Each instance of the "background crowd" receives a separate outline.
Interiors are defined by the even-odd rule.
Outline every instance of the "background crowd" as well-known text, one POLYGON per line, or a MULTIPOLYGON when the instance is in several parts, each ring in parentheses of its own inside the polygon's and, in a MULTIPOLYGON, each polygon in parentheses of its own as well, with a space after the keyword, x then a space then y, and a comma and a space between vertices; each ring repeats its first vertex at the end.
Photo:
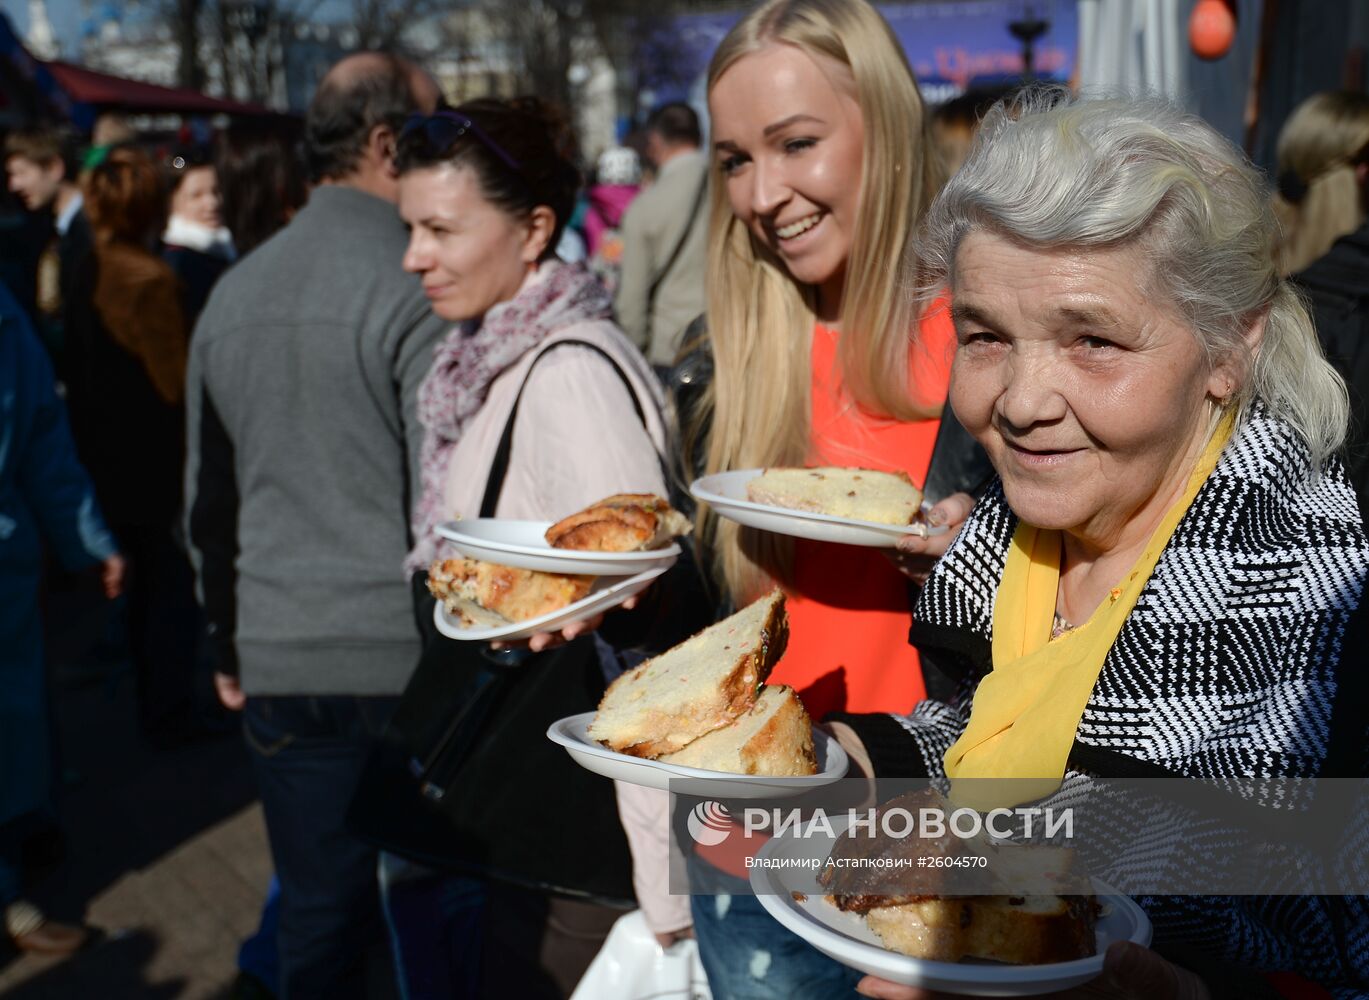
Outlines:
MULTIPOLYGON (((1006 774, 1022 758, 1060 774, 1107 771, 1100 719, 1127 702, 1128 670, 1164 646, 1124 604, 1102 648, 1075 633, 1133 563, 1178 603, 1186 581, 1146 543, 1175 560, 1196 524, 1300 510, 1308 553, 1334 546, 1340 575, 1307 586, 1336 598, 1297 610, 1288 634, 1354 634, 1364 573, 1369 373, 1369 96, 1317 93, 1296 109, 1279 137, 1277 178, 1266 181, 1205 125, 1157 102, 1061 103, 1059 95, 989 92, 928 108, 886 23, 862 0, 769 0, 730 31, 708 69, 706 123, 688 103, 657 107, 625 141, 586 162, 562 111, 536 98, 447 104, 424 70, 387 52, 357 53, 328 70, 304 119, 229 126, 204 145, 105 126, 91 138, 45 123, 4 136, 8 189, 27 213, 4 249, 0 346, 0 890, 8 939, 18 950, 67 955, 90 945, 92 929, 48 918, 25 894, 26 847, 58 830, 58 783, 40 599, 55 578, 84 573, 113 608, 91 658, 132 663, 141 733, 168 754, 190 741, 244 734, 276 867, 257 937, 244 945, 235 996, 365 997, 367 964, 387 941, 387 976, 401 997, 568 996, 626 906, 638 906, 660 946, 695 937, 714 997, 908 995, 832 962, 774 923, 745 892, 743 858, 700 850, 693 898, 666 891, 666 796, 586 775, 541 739, 496 771, 494 742, 451 765, 441 810, 424 805, 394 761, 396 733, 444 724, 516 664, 532 727, 590 706, 611 677, 781 583, 790 594, 791 648, 770 680, 792 685, 871 774, 1006 774), (476 649, 435 636, 424 573, 443 552, 432 526, 457 515, 551 520, 614 492, 660 492, 690 510, 699 544, 636 607, 507 649, 476 649), (896 556, 757 533, 693 509, 681 485, 707 471, 804 463, 903 470, 924 487, 947 534, 907 542, 896 556), (1006 303, 1003 280, 1049 301, 1058 253, 1101 280, 1088 290, 1171 354, 1164 381, 1104 381, 1110 360, 1047 360, 1046 305, 1006 303), (968 580, 1030 586, 1013 571, 1017 521, 1041 528, 1060 592, 1052 622, 1027 624, 1012 667, 1037 664, 1042 698, 1079 700, 1078 731, 1053 731, 984 680, 1009 628, 968 580), (1020 455, 1073 448, 1061 426, 1120 459, 1106 473, 1137 496, 1080 477, 1077 495, 1043 504, 1020 455), (1160 338, 1172 315, 1117 290, 1145 264, 1185 321, 1160 338), (1013 720, 1033 750, 979 738, 988 717, 1013 720), (1308 492, 1244 471, 1279 454, 1308 492), (1097 155, 1066 186, 1067 131, 1097 155), (594 819, 553 835, 538 822, 571 808, 594 819), (1130 390, 1126 432, 1098 398, 1119 400, 1130 390), (1233 513, 1214 500, 1219 487, 1250 497, 1233 513), (1216 202, 1225 230, 1184 198, 1216 202), (1219 289, 1190 289, 1183 272, 1205 274, 1219 289), (1036 344, 1019 366, 993 353, 1036 344)), ((1152 975, 1174 996, 1364 996, 1365 915, 1353 906, 1210 906, 1211 934, 1193 932, 1194 912, 1160 899, 1151 914, 1177 929, 1153 951, 1110 959, 1115 996, 1151 996, 1152 975)), ((1296 652, 1224 648, 1221 656, 1270 668, 1245 695, 1304 755, 1259 765, 1270 746, 1203 747, 1220 693, 1182 686, 1168 694, 1195 724, 1186 752, 1149 761, 1201 778, 1326 774, 1333 755, 1271 691, 1343 703, 1342 644, 1312 637, 1296 652)), ((1275 549, 1254 527, 1236 561, 1258 562, 1275 549)))

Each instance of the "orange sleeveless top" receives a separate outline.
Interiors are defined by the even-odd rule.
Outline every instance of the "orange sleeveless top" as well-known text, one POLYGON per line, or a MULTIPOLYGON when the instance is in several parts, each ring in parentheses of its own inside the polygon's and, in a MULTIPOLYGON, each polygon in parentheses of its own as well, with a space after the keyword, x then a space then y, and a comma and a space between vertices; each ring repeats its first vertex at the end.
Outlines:
MULTIPOLYGON (((907 713, 926 694, 916 650, 907 642, 910 620, 907 581, 881 550, 799 540, 795 542, 795 582, 788 603, 790 635, 787 651, 770 676, 770 682, 787 684, 797 689, 815 721, 832 711, 907 713)), ((919 487, 925 482, 940 421, 935 419, 904 423, 865 414, 845 393, 837 357, 838 333, 819 324, 815 329, 812 345, 811 444, 807 464, 872 468, 885 471, 905 471, 919 487)), ((920 398, 939 404, 946 396, 956 339, 944 299, 936 303, 923 318, 910 357, 910 384, 920 398)))

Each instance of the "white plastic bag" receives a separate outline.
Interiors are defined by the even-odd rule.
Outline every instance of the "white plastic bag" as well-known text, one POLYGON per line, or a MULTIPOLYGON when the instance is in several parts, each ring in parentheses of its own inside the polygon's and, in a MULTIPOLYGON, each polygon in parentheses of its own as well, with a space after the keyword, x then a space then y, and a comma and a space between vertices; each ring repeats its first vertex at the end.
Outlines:
POLYGON ((678 941, 668 949, 663 949, 650 931, 640 910, 634 910, 620 918, 614 925, 601 950, 591 964, 572 995, 572 1000, 711 1000, 711 994, 698 954, 697 943, 691 938, 678 941))

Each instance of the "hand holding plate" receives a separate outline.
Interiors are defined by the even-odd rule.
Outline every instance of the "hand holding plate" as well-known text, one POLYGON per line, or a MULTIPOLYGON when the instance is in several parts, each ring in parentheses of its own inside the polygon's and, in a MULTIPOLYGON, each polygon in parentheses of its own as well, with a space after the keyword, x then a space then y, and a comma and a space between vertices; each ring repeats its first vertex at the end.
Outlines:
POLYGON ((966 493, 955 493, 933 506, 924 504, 923 513, 926 524, 942 531, 903 535, 895 543, 895 549, 889 556, 899 570, 919 585, 925 582, 933 566, 958 534, 974 505, 975 499, 966 493))
MULTIPOLYGON (((525 639, 505 642, 495 641, 490 644, 492 649, 524 648, 536 653, 563 645, 583 635, 597 630, 603 623, 605 613, 598 613, 587 618, 571 622, 556 631, 536 633, 525 639)), ((641 594, 634 594, 620 605, 622 610, 631 610, 637 607, 641 594)))

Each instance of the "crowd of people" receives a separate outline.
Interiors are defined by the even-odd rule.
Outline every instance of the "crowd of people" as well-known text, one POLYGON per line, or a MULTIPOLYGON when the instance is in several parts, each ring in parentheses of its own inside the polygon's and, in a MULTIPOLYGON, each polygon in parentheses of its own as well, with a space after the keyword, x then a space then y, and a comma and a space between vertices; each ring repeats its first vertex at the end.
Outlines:
MULTIPOLYGON (((46 557, 72 572, 99 565, 103 593, 121 605, 144 733, 167 748, 240 715, 276 867, 260 934, 244 950, 237 996, 365 997, 367 963, 385 943, 401 997, 568 996, 626 906, 639 907, 660 948, 693 938, 715 998, 930 997, 840 965, 773 920, 747 890, 744 855, 696 847, 689 895, 669 892, 667 793, 587 774, 535 739, 498 765, 489 726, 448 762, 441 805, 424 801, 396 734, 465 723, 515 671, 530 731, 592 704, 614 676, 780 585, 788 595, 789 645, 769 680, 792 686, 867 777, 1020 778, 1051 790, 1072 777, 1156 774, 1233 785, 1260 779, 1364 776, 1369 723, 1353 652, 1364 639, 1366 395, 1369 384, 1369 97, 1316 94, 1289 119, 1273 185, 1207 123, 1162 101, 1028 90, 928 109, 891 28, 866 0, 768 0, 739 21, 715 51, 706 77, 707 128, 689 104, 666 104, 585 171, 566 116, 538 98, 478 99, 451 108, 422 68, 385 52, 347 56, 322 79, 303 122, 233 125, 206 147, 120 136, 82 151, 63 129, 35 127, 5 137, 8 188, 41 223, 31 256, 8 258, 0 291, 0 589, 0 906, 19 949, 70 954, 88 938, 24 900, 20 845, 34 823, 55 816, 39 602, 46 557), (447 551, 434 526, 463 516, 551 520, 616 492, 668 495, 696 524, 684 558, 628 606, 516 644, 481 646, 438 636, 425 574, 447 551), (905 473, 927 493, 933 534, 908 536, 891 552, 787 538, 719 518, 684 490, 694 476, 747 467, 841 465, 905 473)), ((1146 998, 1369 996, 1369 916, 1360 897, 1144 897, 1154 944, 1113 944, 1089 997, 1146 998)))

